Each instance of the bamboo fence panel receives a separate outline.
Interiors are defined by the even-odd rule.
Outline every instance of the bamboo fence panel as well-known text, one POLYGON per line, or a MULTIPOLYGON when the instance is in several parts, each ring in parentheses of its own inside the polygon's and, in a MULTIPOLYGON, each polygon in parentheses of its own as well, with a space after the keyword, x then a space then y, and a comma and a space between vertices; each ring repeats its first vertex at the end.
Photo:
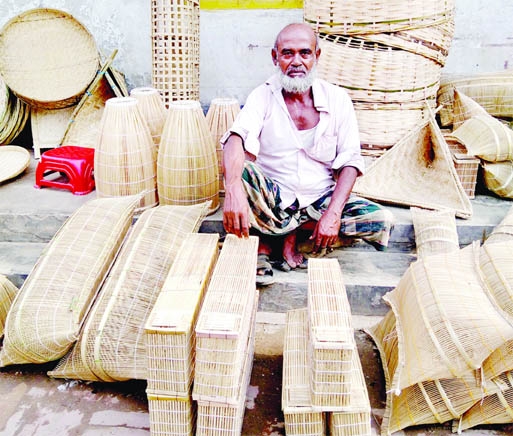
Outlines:
POLYGON ((161 137, 164 125, 166 119, 167 111, 162 98, 157 89, 150 87, 139 87, 131 90, 130 95, 138 100, 139 109, 147 123, 154 143, 157 148, 160 144, 161 137))

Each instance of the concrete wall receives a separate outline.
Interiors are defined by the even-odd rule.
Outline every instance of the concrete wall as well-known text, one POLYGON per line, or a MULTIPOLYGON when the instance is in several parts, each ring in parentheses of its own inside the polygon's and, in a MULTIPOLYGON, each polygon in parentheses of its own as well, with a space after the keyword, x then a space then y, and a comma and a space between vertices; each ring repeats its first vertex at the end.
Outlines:
MULTIPOLYGON (((201 10, 201 58, 200 75, 201 81, 200 98, 203 105, 207 106, 212 98, 222 96, 237 97, 242 104, 249 91, 273 72, 270 52, 277 31, 287 23, 302 20, 302 9, 201 10)), ((151 0, 0 0, 0 27, 16 15, 28 9, 39 7, 46 7, 60 9, 68 12, 85 25, 93 35, 101 51, 107 56, 115 49, 119 50, 114 66, 125 73, 130 87, 151 85, 151 0)), ((444 73, 470 74, 501 70, 508 67, 513 68, 513 35, 511 31, 511 19, 513 15, 513 2, 509 0, 456 0, 456 31, 451 50, 444 73)))

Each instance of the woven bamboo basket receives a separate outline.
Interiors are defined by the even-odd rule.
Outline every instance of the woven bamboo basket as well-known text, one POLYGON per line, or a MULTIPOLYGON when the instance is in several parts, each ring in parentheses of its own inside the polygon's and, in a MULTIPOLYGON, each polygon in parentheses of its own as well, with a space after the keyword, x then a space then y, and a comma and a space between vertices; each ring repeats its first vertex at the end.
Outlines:
MULTIPOLYGON (((359 129, 361 146, 363 150, 387 150, 393 146, 412 130, 429 118, 429 111, 426 107, 424 102, 416 102, 399 104, 391 103, 370 103, 354 102, 354 107, 359 129)), ((432 98, 428 104, 433 107, 434 100, 432 98)))
POLYGON ((196 413, 196 405, 190 396, 182 397, 171 396, 156 392, 146 389, 147 394, 150 424, 150 432, 152 435, 167 436, 194 436, 196 413))
POLYGON ((211 103, 207 112, 206 117, 207 124, 213 136, 216 149, 216 154, 218 163, 219 179, 219 188, 221 192, 224 191, 223 168, 222 169, 223 151, 220 140, 224 133, 228 131, 232 125, 240 110, 240 104, 236 98, 214 98, 211 103))
POLYGON ((310 363, 312 370, 311 383, 313 406, 325 411, 332 410, 347 406, 351 400, 351 368, 353 356, 357 352, 352 325, 351 312, 343 279, 339 264, 337 259, 311 258, 308 265, 308 307, 310 326, 310 363))
POLYGON ((427 257, 411 264, 395 289, 384 296, 384 300, 390 304, 395 314, 398 339, 399 364, 393 377, 391 389, 398 394, 405 388, 425 381, 461 377, 480 368, 484 360, 497 348, 513 337, 513 327, 489 299, 482 285, 476 266, 479 244, 475 243, 464 249, 427 257))
POLYGON ((484 242, 485 245, 493 243, 502 242, 509 240, 513 240, 513 205, 508 211, 506 215, 498 225, 494 228, 492 232, 484 242))
POLYGON ((370 2, 362 0, 348 2, 315 0, 305 0, 303 8, 304 20, 320 32, 330 34, 352 34, 394 32, 402 30, 413 29, 431 26, 447 21, 454 13, 454 0, 442 0, 430 2, 425 2, 421 0, 416 0, 409 2, 402 0, 374 0, 370 2))
POLYGON ((200 2, 195 0, 179 0, 171 2, 164 0, 151 0, 152 12, 152 86, 160 92, 167 108, 172 101, 187 100, 199 100, 200 54, 200 28, 199 24, 200 12, 200 2))
POLYGON ((476 115, 466 121, 459 127, 453 131, 451 136, 463 144, 470 155, 477 156, 489 162, 500 162, 509 160, 513 160, 513 130, 495 118, 489 115, 476 115))
POLYGON ((483 161, 482 163, 484 180, 486 187, 491 191, 501 197, 510 199, 513 198, 513 161, 489 163, 483 161))
POLYGON ((96 191, 99 198, 143 194, 140 211, 154 206, 158 203, 156 177, 156 168, 157 150, 151 138, 150 131, 139 110, 137 100, 131 97, 111 98, 106 103, 102 117, 99 138, 96 148, 94 158, 96 191))
POLYGON ((200 313, 196 327, 196 360, 193 399, 197 400, 233 404, 237 402, 241 370, 244 364, 243 359, 248 341, 248 335, 254 320, 254 297, 256 290, 255 277, 258 241, 258 237, 239 238, 234 235, 227 235, 213 273, 200 313))
POLYGON ((242 364, 238 371, 239 382, 237 392, 233 400, 229 402, 217 401, 210 401, 202 399, 198 400, 197 436, 208 436, 215 434, 230 436, 237 436, 241 435, 243 417, 244 417, 246 394, 250 381, 254 355, 255 331, 255 323, 259 294, 256 290, 253 299, 253 312, 251 316, 250 329, 246 338, 247 345, 240 357, 242 364))
POLYGON ((96 74, 99 62, 99 55, 94 38, 84 26, 68 13, 56 9, 40 8, 26 11, 8 21, 0 33, 0 73, 11 90, 21 99, 32 106, 50 109, 62 108, 77 103, 96 74))
POLYGON ((101 285, 130 226, 134 210, 140 200, 137 196, 117 199, 95 199, 84 204, 68 219, 54 236, 37 261, 16 297, 7 317, 3 347, 0 353, 0 366, 18 363, 43 363, 59 359, 70 349, 77 338, 87 312, 101 285))
POLYGON ((314 435, 324 435, 326 427, 326 413, 313 409, 310 386, 310 368, 308 360, 309 331, 308 322, 308 309, 287 310, 284 338, 283 355, 282 390, 282 408, 284 416, 285 430, 286 434, 291 436, 314 435))
POLYGON ((161 139, 161 144, 158 150, 157 169, 157 179, 158 193, 161 204, 169 204, 188 205, 211 200, 211 214, 219 208, 219 176, 215 145, 204 114, 198 101, 184 101, 182 102, 173 102, 170 106, 161 139))
POLYGON ((148 367, 145 337, 145 324, 183 241, 189 233, 197 231, 208 209, 207 203, 193 206, 160 206, 144 211, 135 223, 106 279, 96 300, 89 313, 77 342, 71 351, 58 364, 55 369, 48 373, 51 377, 89 380, 118 381, 133 379, 147 379, 148 367))
POLYGON ((23 173, 30 165, 30 154, 24 147, 12 145, 10 146, 4 146, 0 147, 0 183, 5 182, 5 181, 16 177, 23 173))
POLYGON ((508 70, 469 76, 457 76, 443 75, 441 81, 437 96, 438 104, 443 107, 440 111, 440 121, 442 126, 447 126, 452 124, 454 111, 453 107, 454 99, 454 89, 456 89, 475 101, 481 106, 491 115, 500 118, 513 118, 513 70, 508 70))
POLYGON ((414 228, 417 256, 419 258, 423 258, 430 255, 449 252, 455 250, 459 250, 459 242, 455 217, 453 210, 441 210, 435 211, 413 207, 410 209, 414 228))
POLYGON ((415 101, 421 101, 435 97, 437 93, 441 74, 441 65, 430 59, 402 50, 376 43, 368 42, 358 38, 335 35, 320 35, 320 46, 323 53, 318 64, 318 73, 319 77, 346 89, 352 100, 361 102, 404 103, 415 101))
POLYGON ((156 393, 175 396, 185 396, 190 393, 193 379, 195 341, 194 330, 199 310, 217 256, 219 235, 192 233, 186 237, 168 274, 161 291, 146 322, 146 345, 148 364, 147 388, 156 393))
POLYGON ((160 144, 160 141, 164 125, 166 119, 167 111, 161 96, 155 88, 149 87, 139 87, 131 90, 130 92, 130 96, 136 98, 138 102, 139 109, 147 123, 154 143, 157 148, 160 144))
POLYGON ((71 106, 66 108, 49 110, 34 108, 30 111, 31 117, 31 128, 33 141, 34 155, 35 159, 39 159, 41 154, 41 149, 46 149, 59 147, 62 143, 70 119, 75 106, 71 106))
POLYGON ((455 210, 456 217, 469 218, 472 214, 472 207, 454 167, 448 146, 435 120, 430 119, 411 131, 390 149, 369 168, 364 175, 358 178, 354 186, 353 192, 367 198, 404 206, 414 206, 432 209, 446 208, 455 210))
POLYGON ((10 89, 7 86, 0 75, 0 145, 9 144, 19 135, 25 126, 30 114, 30 107, 14 95, 10 89))
POLYGON ((13 301, 19 289, 4 275, 0 274, 0 337, 4 335, 5 321, 13 301))

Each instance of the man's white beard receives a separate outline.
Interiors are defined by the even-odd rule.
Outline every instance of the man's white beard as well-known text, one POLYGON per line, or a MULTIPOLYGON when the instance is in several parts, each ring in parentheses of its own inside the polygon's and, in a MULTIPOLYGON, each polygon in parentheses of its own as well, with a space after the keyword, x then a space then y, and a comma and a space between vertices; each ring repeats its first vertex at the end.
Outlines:
POLYGON ((278 74, 279 72, 280 83, 283 89, 287 92, 296 94, 300 94, 305 92, 309 90, 313 83, 315 79, 316 75, 316 66, 314 65, 310 71, 303 77, 290 77, 283 73, 279 66, 277 66, 278 74))

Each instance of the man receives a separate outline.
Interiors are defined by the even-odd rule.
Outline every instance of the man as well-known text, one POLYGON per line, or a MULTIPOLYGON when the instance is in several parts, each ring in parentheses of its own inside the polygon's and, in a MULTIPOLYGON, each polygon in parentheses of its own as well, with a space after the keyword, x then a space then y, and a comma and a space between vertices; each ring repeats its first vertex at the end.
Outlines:
POLYGON ((278 34, 271 56, 278 73, 250 93, 245 104, 230 130, 220 139, 224 146, 223 159, 225 195, 223 219, 225 231, 247 238, 251 229, 260 236, 257 284, 268 284, 272 282, 272 267, 269 261, 275 236, 283 237, 281 269, 306 268, 306 261, 296 246, 297 230, 307 222, 315 221, 312 236, 314 254, 335 244, 339 235, 362 238, 382 251, 386 248, 392 225, 392 215, 373 202, 350 195, 356 179, 363 171, 364 165, 360 152, 359 133, 352 103, 347 93, 341 88, 315 77, 315 68, 320 55, 317 36, 307 24, 297 23, 288 25, 278 34))

